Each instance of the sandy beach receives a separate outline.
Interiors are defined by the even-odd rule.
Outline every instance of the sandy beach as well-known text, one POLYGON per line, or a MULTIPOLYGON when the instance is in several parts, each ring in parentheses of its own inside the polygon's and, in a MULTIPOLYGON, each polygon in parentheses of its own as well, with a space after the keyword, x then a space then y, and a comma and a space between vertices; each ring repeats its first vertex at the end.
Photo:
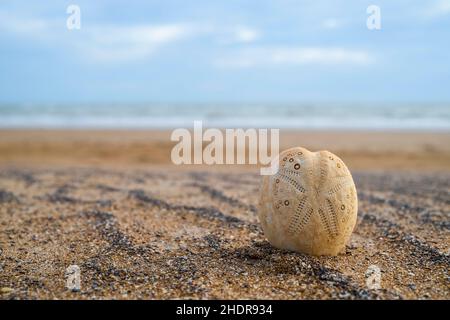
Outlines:
POLYGON ((314 151, 326 149, 338 155, 347 165, 353 174, 358 193, 359 207, 357 226, 344 253, 336 257, 314 257, 273 248, 264 237, 257 218, 258 193, 261 178, 255 166, 176 166, 170 163, 170 131, 72 131, 2 130, 0 136, 0 296, 4 299, 275 299, 450 299, 450 293, 450 133, 434 132, 282 131, 280 150, 300 145, 314 151), (81 272, 81 290, 75 293, 66 288, 65 269, 71 265, 79 265, 81 272), (371 264, 381 269, 381 290, 367 289, 365 273, 371 264))

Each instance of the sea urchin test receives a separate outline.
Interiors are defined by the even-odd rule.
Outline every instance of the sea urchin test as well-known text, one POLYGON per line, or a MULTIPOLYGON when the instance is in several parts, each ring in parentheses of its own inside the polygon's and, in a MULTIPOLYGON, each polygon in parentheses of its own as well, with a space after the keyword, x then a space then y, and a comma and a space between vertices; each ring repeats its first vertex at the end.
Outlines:
POLYGON ((299 146, 285 151, 281 153, 275 163, 279 163, 279 169, 276 174, 269 176, 264 176, 260 197, 260 206, 258 213, 264 232, 270 243, 276 247, 314 255, 336 255, 344 250, 356 223, 357 215, 357 192, 351 174, 342 160, 335 155, 327 151, 311 152, 299 146))

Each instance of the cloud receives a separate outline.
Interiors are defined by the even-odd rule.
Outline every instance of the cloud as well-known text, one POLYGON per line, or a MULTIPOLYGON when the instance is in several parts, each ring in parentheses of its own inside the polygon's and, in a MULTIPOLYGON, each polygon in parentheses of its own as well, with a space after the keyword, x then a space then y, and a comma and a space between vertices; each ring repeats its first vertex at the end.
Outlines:
POLYGON ((337 65, 346 64, 365 65, 371 63, 374 59, 368 52, 360 50, 353 50, 341 48, 313 47, 255 47, 237 51, 230 55, 221 58, 214 61, 215 66, 223 68, 246 68, 266 66, 296 65, 315 64, 337 65))
POLYGON ((162 47, 169 44, 186 38, 194 33, 195 29, 191 25, 177 24, 139 25, 124 26, 120 25, 94 25, 86 26, 82 24, 80 30, 68 31, 64 19, 54 20, 48 20, 31 17, 22 17, 0 11, 0 30, 4 33, 8 33, 35 41, 39 41, 43 43, 55 44, 76 50, 85 58, 93 62, 120 62, 146 58, 162 47))
POLYGON ((80 30, 70 30, 66 29, 65 17, 57 19, 44 19, 33 17, 18 16, 13 13, 0 11, 0 31, 26 38, 31 41, 38 42, 51 46, 56 44, 60 47, 68 48, 72 52, 76 52, 87 62, 99 63, 130 62, 149 58, 166 46, 175 43, 194 37, 205 36, 211 40, 216 41, 220 44, 247 44, 255 41, 261 37, 261 31, 243 25, 227 26, 204 24, 200 22, 190 23, 178 23, 133 25, 99 24, 90 25, 82 23, 80 30))
POLYGON ((149 57, 164 46, 194 37, 205 36, 215 39, 219 38, 221 44, 250 43, 256 40, 260 37, 260 32, 254 29, 245 26, 225 27, 207 25, 196 23, 190 24, 175 24, 153 25, 127 26, 94 26, 89 29, 87 39, 82 46, 84 53, 92 59, 97 61, 108 62, 133 60, 145 58, 149 57))
POLYGON ((252 29, 248 27, 238 26, 235 31, 235 38, 236 42, 245 43, 253 42, 253 41, 257 40, 260 36, 260 32, 254 29, 252 29))
POLYGON ((434 2, 427 8, 428 9, 423 10, 423 15, 426 17, 430 18, 442 16, 449 14, 450 14, 450 0, 439 0, 434 2))
POLYGON ((184 39, 193 33, 193 29, 189 25, 175 24, 166 24, 164 25, 117 26, 102 26, 92 27, 88 33, 87 38, 87 43, 82 47, 87 54, 96 60, 105 62, 114 61, 122 61, 140 59, 148 57, 165 45, 184 39))
POLYGON ((323 21, 322 20, 322 24, 323 28, 328 29, 336 29, 340 27, 341 27, 341 22, 339 20, 332 18, 328 19, 327 19, 323 21))
POLYGON ((214 37, 218 44, 222 45, 245 44, 251 43, 261 38, 261 31, 247 26, 240 25, 230 26, 225 27, 216 25, 209 28, 209 34, 214 37))
POLYGON ((0 11, 0 30, 4 30, 2 31, 5 32, 20 34, 25 35, 36 35, 40 33, 44 32, 48 30, 51 24, 52 23, 48 20, 30 17, 26 18, 18 17, 7 13, 7 12, 0 11))

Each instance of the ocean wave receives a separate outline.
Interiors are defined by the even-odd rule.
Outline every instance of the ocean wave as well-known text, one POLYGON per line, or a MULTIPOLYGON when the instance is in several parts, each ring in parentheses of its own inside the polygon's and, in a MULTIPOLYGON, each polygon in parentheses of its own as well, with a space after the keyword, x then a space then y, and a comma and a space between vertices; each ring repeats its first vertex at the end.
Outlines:
POLYGON ((192 127, 194 121, 198 120, 203 121, 204 127, 234 128, 238 127, 308 129, 392 129, 445 130, 450 131, 450 105, 364 105, 338 104, 330 105, 308 104, 263 104, 229 105, 215 104, 199 105, 155 104, 141 105, 83 105, 0 105, 0 128, 127 128, 131 129, 192 127))

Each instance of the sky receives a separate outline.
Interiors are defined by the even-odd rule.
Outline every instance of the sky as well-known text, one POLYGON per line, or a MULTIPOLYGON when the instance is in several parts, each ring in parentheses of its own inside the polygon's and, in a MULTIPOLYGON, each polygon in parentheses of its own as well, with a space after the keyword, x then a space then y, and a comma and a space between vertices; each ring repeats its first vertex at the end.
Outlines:
POLYGON ((159 102, 203 103, 214 102, 308 102, 333 101, 372 102, 450 102, 450 0, 377 1, 349 0, 322 1, 314 0, 222 0, 169 0, 151 1, 75 0, 71 1, 43 0, 38 1, 0 0, 0 103, 126 103, 159 102), (380 7, 381 30, 368 30, 366 23, 369 15, 366 10, 371 4, 380 7), (73 4, 80 8, 81 28, 69 30, 67 26, 67 7, 73 4))

